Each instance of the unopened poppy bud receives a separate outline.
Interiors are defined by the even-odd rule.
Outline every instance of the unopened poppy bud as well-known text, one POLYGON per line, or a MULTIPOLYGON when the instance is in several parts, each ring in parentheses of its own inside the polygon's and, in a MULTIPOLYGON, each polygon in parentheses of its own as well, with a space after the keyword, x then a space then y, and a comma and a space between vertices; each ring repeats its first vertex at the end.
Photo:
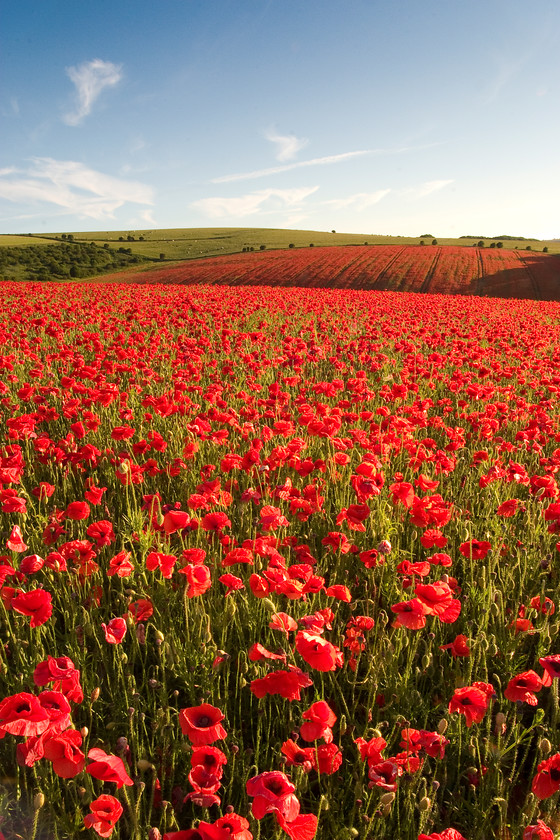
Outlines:
POLYGON ((424 654, 421 661, 422 663, 422 667, 425 671, 432 663, 432 658, 431 654, 424 654))
POLYGON ((148 760, 144 759, 139 759, 137 762, 138 769, 143 772, 153 769, 153 765, 148 760))
POLYGON ((83 738, 86 738, 88 736, 89 732, 89 731, 88 727, 85 726, 80 729, 80 734, 81 734, 83 738))
POLYGON ((148 840, 161 840, 162 836, 161 833, 157 827, 151 827, 148 833, 148 840))
POLYGON ((548 739, 544 738, 539 742, 539 752, 545 756, 549 754, 552 749, 552 744, 548 739))
POLYGON ((388 792, 383 794, 382 794, 379 801, 381 806, 385 806, 389 805, 394 801, 395 797, 395 792, 388 792))
POLYGON ((505 714, 501 712, 497 712, 495 719, 495 734, 504 734, 506 729, 505 723, 507 719, 505 714))
POLYGON ((223 613, 227 620, 231 620, 235 615, 237 611, 237 607, 234 600, 231 598, 226 599, 225 610, 224 608, 223 613))
POLYGON ((160 630, 155 630, 156 643, 162 644, 165 639, 164 635, 160 630))
POLYGON ((419 801, 418 805, 420 812, 424 812, 428 811, 431 807, 431 799, 426 796, 425 796, 419 801))
POLYGON ((323 795, 320 799, 319 808, 320 811, 325 811, 329 810, 330 806, 330 805, 329 801, 327 797, 323 795))
POLYGON ((277 610, 276 606, 272 600, 268 598, 264 598, 260 600, 262 601, 261 602, 266 609, 275 614, 277 610))
POLYGON ((437 726, 437 730, 440 735, 446 734, 445 733, 448 727, 448 721, 444 718, 442 718, 439 722, 437 726))
POLYGON ((99 698, 100 694, 100 687, 97 687, 92 690, 90 697, 91 702, 94 702, 99 698))
POLYGON ((144 645, 146 642, 146 633, 145 624, 139 623, 136 627, 136 634, 137 640, 140 645, 144 645))
POLYGON ((33 807, 35 811, 39 810, 44 806, 45 802, 45 796, 41 791, 35 794, 33 801, 33 807))

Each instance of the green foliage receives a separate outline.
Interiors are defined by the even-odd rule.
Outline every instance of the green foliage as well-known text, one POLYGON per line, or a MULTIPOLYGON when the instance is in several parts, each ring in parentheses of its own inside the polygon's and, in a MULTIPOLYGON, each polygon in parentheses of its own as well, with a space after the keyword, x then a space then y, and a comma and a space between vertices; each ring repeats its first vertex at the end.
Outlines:
POLYGON ((0 274, 7 279, 45 280, 73 278, 84 278, 101 274, 139 264, 147 259, 132 254, 132 250, 121 248, 116 252, 108 247, 101 248, 93 243, 73 243, 64 242, 50 245, 35 245, 22 248, 0 248, 0 274))

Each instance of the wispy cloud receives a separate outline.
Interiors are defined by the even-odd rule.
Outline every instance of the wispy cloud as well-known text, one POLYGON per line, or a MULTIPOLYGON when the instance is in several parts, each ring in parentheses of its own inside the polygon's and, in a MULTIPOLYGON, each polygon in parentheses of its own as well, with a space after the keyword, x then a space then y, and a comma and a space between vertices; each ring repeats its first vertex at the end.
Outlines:
POLYGON ((350 195, 344 198, 332 199, 322 202, 323 204, 331 207, 336 210, 350 207, 356 210, 363 210, 381 201, 385 196, 391 192, 391 189, 382 189, 369 193, 363 192, 350 195))
POLYGON ((237 218, 263 212, 272 212, 289 208, 292 213, 309 196, 318 190, 318 186, 288 189, 266 189, 235 197, 218 197, 202 199, 192 203, 191 207, 213 218, 233 217, 237 218))
POLYGON ((75 110, 65 115, 63 119, 68 125, 76 126, 90 113, 95 102, 104 88, 116 85, 122 79, 122 65, 117 65, 113 63, 99 59, 94 59, 79 65, 67 68, 66 72, 76 88, 77 101, 75 110))
POLYGON ((394 149, 373 149, 352 151, 301 161, 291 163, 280 166, 240 173, 236 173, 217 177, 212 179, 211 183, 222 183, 254 179, 281 173, 292 170, 302 168, 334 164, 365 156, 399 154, 411 150, 408 146, 394 149))
POLYGON ((0 197, 15 203, 39 205, 49 204, 61 209, 66 213, 99 220, 112 218, 115 211, 126 203, 149 205, 153 204, 153 188, 139 182, 116 178, 89 168, 81 163, 73 161, 59 161, 48 158, 33 158, 30 166, 24 170, 11 168, 0 171, 0 197))
POLYGON ((276 159, 281 162, 292 160, 296 156, 298 152, 308 144, 307 138, 299 138, 293 134, 287 135, 280 135, 273 129, 269 129, 265 134, 266 139, 277 145, 276 159))
POLYGON ((415 187, 413 187, 403 190, 403 196, 413 199, 419 199, 438 191, 455 182, 453 179, 441 180, 434 180, 426 182, 415 187))

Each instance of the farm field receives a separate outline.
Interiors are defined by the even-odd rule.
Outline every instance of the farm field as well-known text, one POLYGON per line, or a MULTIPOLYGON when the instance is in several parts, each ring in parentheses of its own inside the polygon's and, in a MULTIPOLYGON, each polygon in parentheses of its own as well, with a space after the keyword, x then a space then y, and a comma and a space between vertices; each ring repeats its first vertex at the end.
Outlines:
POLYGON ((551 840, 559 831, 560 752, 558 682, 560 675, 560 410, 560 304, 547 302, 352 290, 254 286, 4 283, 1 287, 0 474, 0 830, 4 837, 181 840, 355 838, 366 840, 551 840))
MULTIPOLYGON (((258 251, 263 246, 267 249, 307 248, 312 244, 316 247, 339 245, 418 245, 422 239, 428 246, 433 240, 433 235, 409 237, 346 233, 327 231, 272 229, 261 228, 186 228, 124 231, 103 231, 9 235, 0 235, 0 247, 20 247, 66 242, 70 236, 75 243, 94 243, 114 249, 124 246, 131 249, 133 254, 157 261, 162 253, 166 261, 211 257, 236 253, 242 253, 244 249, 258 251)), ((545 246, 550 253, 560 253, 560 240, 506 239, 502 241, 503 249, 524 249, 528 246, 534 251, 541 252, 545 246)), ((483 238, 486 247, 499 240, 477 236, 454 239, 436 238, 439 244, 470 248, 483 238)))
POLYGON ((380 245, 376 246, 337 246, 240 254, 190 261, 179 264, 100 278, 106 282, 158 283, 196 285, 202 283, 231 286, 239 285, 254 286, 268 285, 318 288, 380 290, 556 300, 560 300, 560 257, 556 255, 492 248, 470 248, 454 246, 380 245))

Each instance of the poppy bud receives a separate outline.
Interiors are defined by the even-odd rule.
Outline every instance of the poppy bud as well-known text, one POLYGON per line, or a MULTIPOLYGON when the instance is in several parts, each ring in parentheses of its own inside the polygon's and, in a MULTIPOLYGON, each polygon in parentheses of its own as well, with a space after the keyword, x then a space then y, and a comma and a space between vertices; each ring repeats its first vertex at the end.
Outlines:
POLYGON ((389 805, 394 801, 395 797, 395 792, 387 792, 382 794, 379 801, 381 806, 385 806, 389 805))
POLYGON ((271 599, 267 598, 263 598, 265 599, 261 599, 261 602, 266 609, 273 613, 276 613, 276 606, 271 599))
POLYGON ((81 734, 83 738, 86 738, 88 736, 89 732, 89 731, 88 727, 85 726, 80 729, 80 734, 81 734))
POLYGON ((430 799, 426 796, 424 796, 420 801, 418 804, 419 809, 421 812, 425 812, 429 810, 430 810, 432 804, 430 799))
POLYGON ((148 832, 148 840, 161 840, 162 835, 161 834, 161 833, 157 827, 152 827, 148 832))
POLYGON ((437 726, 437 730, 440 735, 446 734, 445 733, 448 727, 448 721, 444 718, 442 718, 439 722, 437 726))
POLYGON ((548 739, 544 738, 539 742, 538 748, 540 753, 545 756, 551 753, 552 747, 551 743, 548 739))
POLYGON ((140 771, 145 772, 149 770, 153 769, 153 766, 148 760, 144 759, 139 759, 137 762, 137 766, 140 771))
POLYGON ((99 698, 100 694, 100 689, 101 688, 97 687, 96 688, 92 690, 90 697, 91 702, 94 702, 99 698))
POLYGON ((165 640, 165 636, 164 635, 161 631, 157 630, 155 632, 156 642, 159 642, 160 644, 165 640))
POLYGON ((33 807, 35 811, 39 811, 43 807, 45 803, 45 796, 41 791, 35 794, 33 801, 33 807))

